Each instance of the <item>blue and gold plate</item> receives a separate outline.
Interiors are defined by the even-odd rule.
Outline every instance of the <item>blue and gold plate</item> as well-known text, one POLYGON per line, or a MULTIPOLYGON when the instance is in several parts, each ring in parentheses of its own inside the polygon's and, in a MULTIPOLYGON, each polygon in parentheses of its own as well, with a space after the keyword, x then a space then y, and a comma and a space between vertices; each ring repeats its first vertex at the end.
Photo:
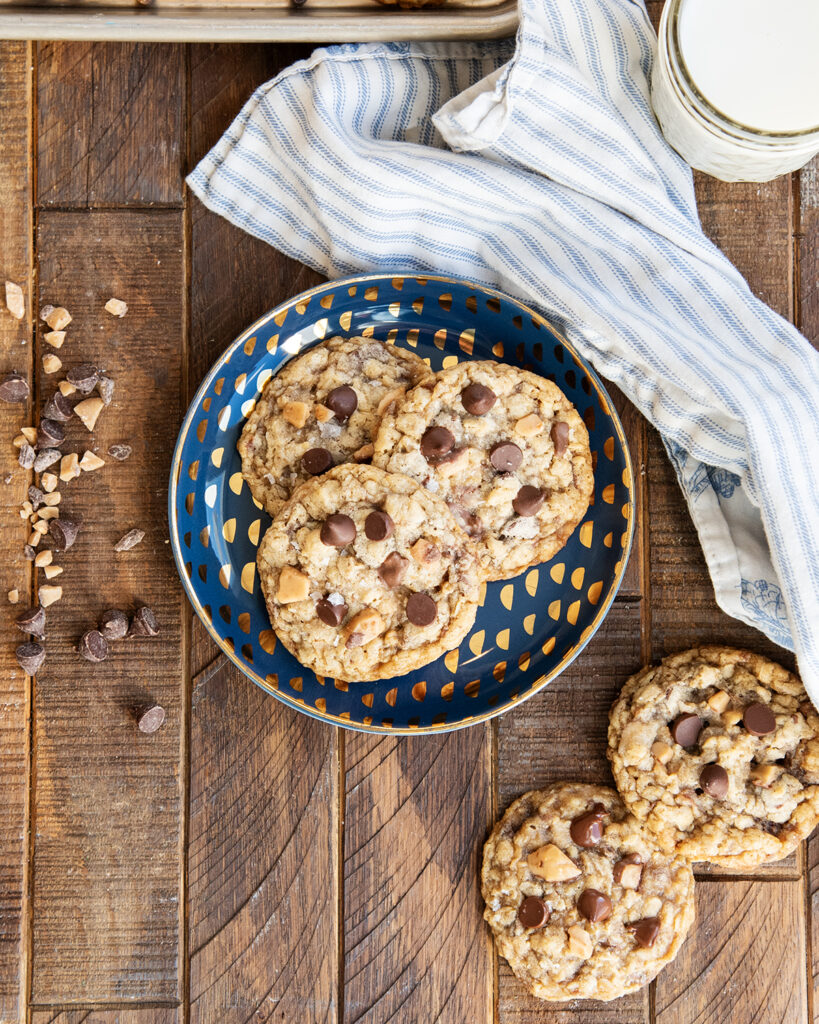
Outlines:
POLYGON ((571 663, 599 627, 621 582, 634 531, 634 501, 631 464, 621 424, 605 390, 593 371, 541 316, 509 296, 465 282, 441 277, 365 276, 327 283, 285 302, 252 325, 226 351, 203 381, 182 425, 172 465, 169 498, 170 536, 180 575, 191 602, 217 644, 248 677, 278 699, 311 716, 348 728, 391 733, 444 731, 476 723, 516 705, 537 692, 571 663), (244 423, 266 381, 295 353, 335 334, 371 336, 416 351, 436 370, 466 359, 494 359, 529 368, 555 381, 577 408, 589 428, 595 468, 594 504, 563 550, 552 559, 509 581, 487 584, 474 627, 459 649, 404 677, 372 683, 345 683, 317 676, 292 658, 271 630, 255 566, 256 547, 270 520, 244 484, 236 446, 244 423))

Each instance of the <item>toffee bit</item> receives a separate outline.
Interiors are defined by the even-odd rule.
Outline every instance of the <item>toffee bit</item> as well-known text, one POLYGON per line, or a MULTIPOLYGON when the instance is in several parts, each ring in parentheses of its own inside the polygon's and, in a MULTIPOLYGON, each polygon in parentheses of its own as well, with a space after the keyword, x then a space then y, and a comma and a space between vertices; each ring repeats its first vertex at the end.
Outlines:
POLYGON ((109 406, 112 400, 115 386, 113 380, 109 377, 105 375, 100 375, 96 385, 96 389, 100 396, 105 406, 109 406))
POLYGON ((17 320, 22 320, 25 315, 25 301, 23 292, 21 286, 13 282, 7 280, 5 283, 5 292, 6 306, 10 314, 17 320))
POLYGON ((31 469, 34 465, 36 458, 36 454, 34 448, 25 441, 20 448, 18 459, 19 465, 25 469, 31 469))
POLYGON ((61 460, 61 452, 56 448, 43 448, 38 451, 33 467, 36 472, 39 474, 61 460))
POLYGON ((9 603, 13 604, 17 604, 19 601, 19 593, 18 589, 14 588, 14 589, 9 590, 7 595, 9 603))
POLYGON ((130 445, 122 443, 115 443, 109 447, 108 454, 117 461, 125 461, 132 455, 132 448, 130 445))
POLYGON ((40 586, 38 592, 39 601, 43 608, 48 607, 62 598, 62 586, 44 584, 40 586))
POLYGON ((107 312, 113 316, 121 318, 125 316, 128 310, 127 304, 122 300, 113 297, 108 300, 104 307, 107 312))
POLYGON ((124 535, 114 546, 114 551, 119 552, 130 550, 142 542, 145 536, 145 531, 135 528, 124 535))
POLYGON ((72 317, 64 307, 44 307, 41 315, 49 308, 48 316, 42 317, 51 329, 56 332, 62 332, 72 321, 72 317))
POLYGON ((96 398, 89 398, 80 402, 74 407, 74 411, 89 431, 93 431, 100 413, 105 406, 101 398, 96 398))

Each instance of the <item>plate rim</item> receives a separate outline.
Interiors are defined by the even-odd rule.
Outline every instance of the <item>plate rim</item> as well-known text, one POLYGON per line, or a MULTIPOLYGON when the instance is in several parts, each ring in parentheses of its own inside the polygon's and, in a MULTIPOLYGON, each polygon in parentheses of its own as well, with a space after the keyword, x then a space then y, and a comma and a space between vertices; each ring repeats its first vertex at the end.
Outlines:
POLYGON ((190 402, 180 427, 171 462, 168 495, 168 514, 169 536, 175 564, 185 594, 198 617, 217 646, 249 681, 260 687, 264 692, 301 713, 325 723, 352 731, 388 735, 421 735, 452 732, 488 721, 515 708, 537 694, 571 665, 594 637, 620 589, 630 557, 636 528, 636 485, 631 454, 620 417, 596 370, 546 317, 519 299, 503 291, 462 278, 445 275, 397 271, 365 274, 329 280, 303 291, 272 308, 254 321, 222 352, 203 379, 190 402), (551 671, 536 678, 525 691, 499 708, 492 708, 456 721, 422 726, 389 726, 358 723, 310 706, 304 701, 269 686, 264 678, 243 662, 214 629, 185 570, 176 509, 176 497, 180 480, 182 452, 196 412, 211 383, 239 347, 273 318, 331 287, 347 287, 358 284, 409 278, 421 282, 431 281, 469 287, 485 296, 496 297, 516 305, 522 312, 538 321, 554 335, 589 376, 600 403, 611 418, 623 451, 629 480, 627 487, 628 494, 627 537, 618 571, 586 632, 586 639, 577 642, 551 671))

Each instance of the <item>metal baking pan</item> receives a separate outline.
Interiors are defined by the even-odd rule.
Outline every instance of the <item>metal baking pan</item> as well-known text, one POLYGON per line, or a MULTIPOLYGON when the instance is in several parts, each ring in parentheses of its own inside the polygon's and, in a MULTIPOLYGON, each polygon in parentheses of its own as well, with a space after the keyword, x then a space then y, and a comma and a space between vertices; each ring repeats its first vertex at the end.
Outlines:
POLYGON ((297 9, 284 0, 273 0, 252 7, 200 0, 195 6, 182 1, 159 0, 149 8, 138 7, 132 2, 96 4, 88 0, 80 6, 48 3, 36 6, 22 6, 0 0, 0 39, 228 42, 286 41, 291 42, 346 42, 396 40, 450 40, 504 37, 514 33, 517 25, 517 0, 462 0, 441 6, 409 10, 368 2, 345 0, 308 0, 308 5, 297 9))

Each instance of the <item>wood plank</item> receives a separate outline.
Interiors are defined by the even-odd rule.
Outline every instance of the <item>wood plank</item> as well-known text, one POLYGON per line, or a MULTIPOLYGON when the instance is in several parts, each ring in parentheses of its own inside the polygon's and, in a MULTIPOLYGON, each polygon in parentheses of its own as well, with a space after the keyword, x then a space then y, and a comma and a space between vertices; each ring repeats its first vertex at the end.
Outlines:
POLYGON ((66 207, 125 206, 181 204, 183 187, 185 76, 183 48, 171 44, 58 43, 38 44, 38 200, 41 205, 66 207))
MULTIPOLYGON (((31 422, 26 406, 1 405, 0 410, 0 435, 5 440, 0 448, 0 479, 11 477, 10 484, 3 484, 3 502, 0 511, 0 558, 4 567, 0 589, 0 629, 7 641, 0 649, 0 775, 3 781, 3 798, 0 804, 0 1023, 7 1024, 18 1021, 25 1003, 26 950, 23 939, 26 902, 27 823, 30 688, 14 657, 14 647, 24 639, 12 623, 20 610, 6 601, 7 592, 16 587, 26 603, 31 589, 31 569, 21 552, 24 538, 17 507, 25 498, 30 474, 17 465, 17 451, 9 443, 21 426, 31 422)), ((4 292, 0 304, 0 349, 3 373, 14 368, 32 382, 31 265, 31 177, 29 171, 29 127, 32 114, 31 52, 26 43, 0 43, 0 123, 4 127, 0 154, 0 288, 7 278, 23 286, 29 312, 21 322, 14 319, 5 311, 4 292)))
POLYGON ((632 460, 635 491, 636 513, 635 531, 631 552, 618 594, 619 598, 638 598, 642 596, 644 575, 645 539, 643 526, 647 513, 645 502, 645 439, 646 423, 644 417, 616 386, 607 382, 606 386, 621 420, 632 460))
POLYGON ((85 518, 75 546, 54 560, 64 565, 62 601, 48 610, 48 659, 38 679, 36 698, 36 818, 32 1002, 41 1003, 177 1000, 180 996, 179 923, 181 873, 182 801, 181 745, 185 730, 182 598, 168 543, 165 504, 173 443, 181 416, 183 344, 182 215, 175 210, 96 213, 44 212, 38 221, 40 301, 66 304, 74 318, 60 355, 66 367, 86 361, 106 368, 117 384, 112 405, 101 414, 92 438, 77 419, 67 425, 66 451, 94 448, 107 460, 105 468, 62 486, 66 509, 85 518), (160 625, 160 638, 118 642, 107 662, 95 667, 79 658, 74 648, 80 635, 106 607, 133 608, 138 602, 152 606, 160 625), (146 698, 158 700, 167 710, 167 723, 152 737, 137 732, 128 707, 146 698), (111 547, 129 528, 146 530, 145 541, 133 551, 115 555, 111 547), (128 302, 128 315, 121 321, 104 312, 103 305, 112 294, 128 302), (106 457, 110 443, 126 440, 134 454, 123 464, 106 457))
POLYGON ((181 1021, 179 1008, 174 1007, 167 1008, 143 1008, 110 1010, 94 1009, 58 1009, 34 1010, 31 1014, 30 1024, 177 1024, 181 1021))
POLYGON ((656 1024, 782 1024, 802 1024, 807 1021, 807 997, 804 972, 805 952, 802 910, 802 888, 799 882, 720 881, 700 883, 696 890, 697 920, 676 961, 662 972, 656 982, 656 1024))
POLYGON ((290 710, 251 684, 232 664, 223 660, 194 681, 192 707, 189 860, 188 864, 190 919, 190 1024, 242 1024, 249 1019, 331 1023, 337 1021, 338 909, 337 878, 337 731, 290 710))
POLYGON ((501 960, 499 972, 499 1003, 501 1024, 646 1024, 650 1019, 650 990, 648 986, 640 991, 610 1002, 603 1002, 592 1000, 573 1000, 565 1004, 544 1002, 529 995, 515 977, 505 961, 501 960))
POLYGON ((406 738, 350 733, 345 736, 346 809, 344 835, 344 1024, 403 1024, 408 1021, 434 1021, 438 1024, 490 1024, 493 1018, 493 968, 491 939, 482 919, 483 908, 477 883, 482 843, 492 819, 492 725, 481 725, 448 734, 406 738))

